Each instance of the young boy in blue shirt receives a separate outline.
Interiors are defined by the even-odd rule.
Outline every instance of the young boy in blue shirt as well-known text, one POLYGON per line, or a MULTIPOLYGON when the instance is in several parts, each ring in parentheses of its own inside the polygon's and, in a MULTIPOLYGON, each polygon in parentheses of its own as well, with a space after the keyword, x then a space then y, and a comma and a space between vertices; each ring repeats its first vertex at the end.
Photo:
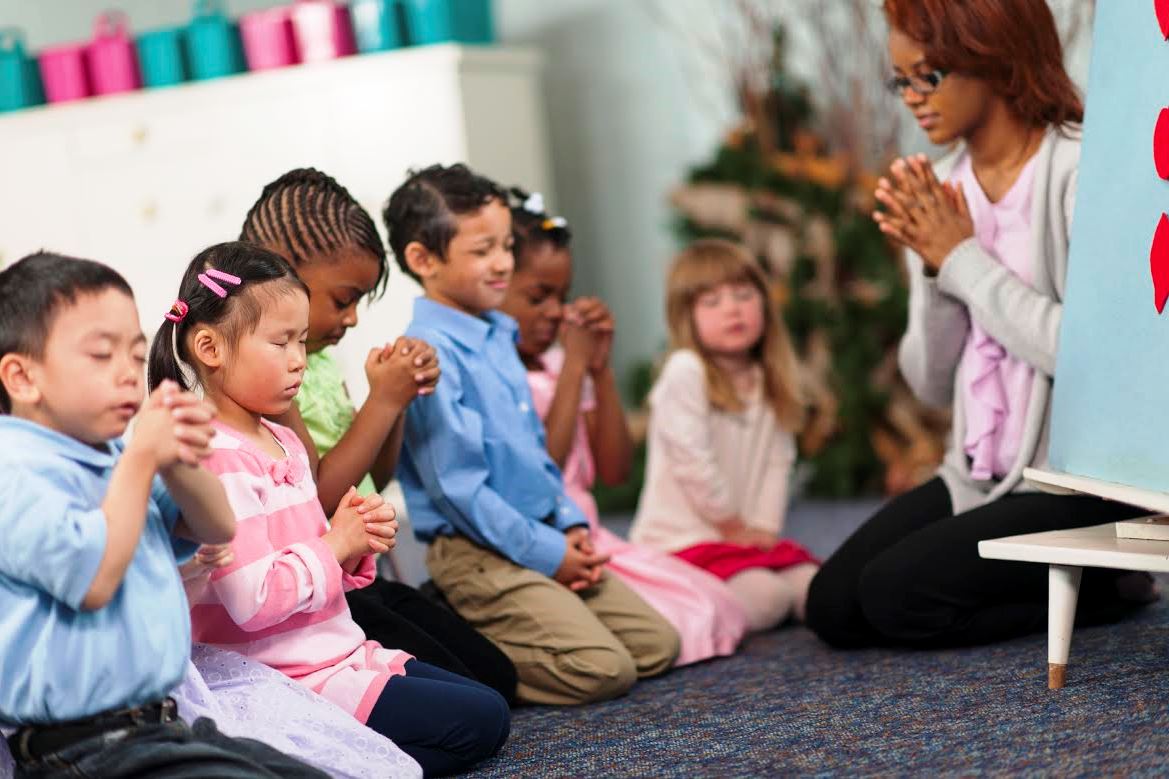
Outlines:
POLYGON ((209 451, 214 410, 173 384, 159 388, 143 403, 146 345, 129 285, 115 271, 98 263, 43 253, 27 257, 0 273, 0 539, 0 720, 19 776, 325 776, 260 743, 225 737, 206 719, 189 727, 178 718, 168 692, 183 678, 191 648, 188 606, 176 565, 176 555, 193 553, 198 543, 226 543, 234 536, 235 520, 218 479, 198 464, 209 451), (118 439, 136 415, 135 433, 127 445, 118 439))
POLYGON ((421 283, 426 295, 416 301, 408 334, 434 346, 444 373, 433 395, 418 398, 408 407, 399 475, 416 535, 430 543, 427 563, 433 579, 459 613, 503 649, 517 666, 519 700, 547 704, 574 704, 607 699, 625 693, 636 679, 665 672, 677 656, 680 640, 671 625, 626 586, 603 570, 606 558, 594 552, 583 513, 565 494, 560 473, 546 451, 543 427, 533 407, 525 370, 516 353, 516 321, 494 310, 503 302, 513 269, 511 217, 504 191, 462 165, 434 166, 415 173, 392 195, 384 212, 391 247, 401 268, 421 283))

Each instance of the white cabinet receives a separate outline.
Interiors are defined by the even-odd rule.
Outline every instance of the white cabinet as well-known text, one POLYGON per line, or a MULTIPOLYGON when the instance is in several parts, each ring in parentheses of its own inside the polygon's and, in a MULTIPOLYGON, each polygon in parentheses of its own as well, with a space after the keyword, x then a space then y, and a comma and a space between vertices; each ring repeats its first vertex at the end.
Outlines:
MULTIPOLYGON (((550 194, 549 159, 539 82, 539 58, 529 50, 442 45, 369 55, 158 90, 35 109, 0 117, 0 263, 6 264, 40 247, 104 261, 124 273, 136 291, 144 329, 150 335, 170 305, 184 266, 198 250, 213 243, 236 238, 247 211, 267 182, 293 167, 314 166, 334 176, 356 196, 380 225, 380 208, 411 167, 462 161, 505 184, 518 184, 550 194)), ((362 312, 360 324, 338 347, 351 390, 358 401, 367 393, 361 364, 369 348, 398 336, 408 323, 417 287, 395 268, 385 297, 362 312)))

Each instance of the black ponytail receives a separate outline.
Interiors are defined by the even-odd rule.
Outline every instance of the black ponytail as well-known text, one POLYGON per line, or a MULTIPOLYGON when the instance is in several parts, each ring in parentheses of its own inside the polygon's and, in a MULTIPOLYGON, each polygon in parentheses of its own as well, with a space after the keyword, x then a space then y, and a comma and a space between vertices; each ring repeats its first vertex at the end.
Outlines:
POLYGON ((199 323, 221 327, 232 341, 255 328, 261 317, 263 300, 257 295, 260 286, 278 292, 267 285, 276 282, 309 295, 308 290, 292 268, 280 255, 251 243, 231 242, 216 245, 203 250, 192 260, 183 276, 176 301, 152 342, 148 366, 148 384, 151 390, 167 379, 177 382, 184 390, 192 390, 195 379, 182 363, 193 364, 186 350, 185 337, 199 323), (199 279, 211 270, 240 278, 238 286, 212 276, 210 283, 227 293, 221 298, 213 288, 199 279))
POLYGON ((513 187, 508 191, 513 229, 515 268, 518 272, 530 248, 546 243, 557 249, 567 249, 571 243, 572 235, 566 220, 561 217, 552 217, 547 214, 544 208, 542 197, 538 198, 518 187, 513 187))

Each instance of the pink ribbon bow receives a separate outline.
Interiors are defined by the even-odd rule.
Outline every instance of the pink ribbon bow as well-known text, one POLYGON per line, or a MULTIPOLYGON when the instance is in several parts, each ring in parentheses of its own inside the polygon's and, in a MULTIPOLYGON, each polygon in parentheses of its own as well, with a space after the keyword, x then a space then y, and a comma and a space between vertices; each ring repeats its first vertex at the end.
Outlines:
POLYGON ((279 485, 285 483, 296 486, 307 474, 307 469, 304 463, 298 458, 289 456, 283 459, 273 462, 267 471, 275 484, 279 485))

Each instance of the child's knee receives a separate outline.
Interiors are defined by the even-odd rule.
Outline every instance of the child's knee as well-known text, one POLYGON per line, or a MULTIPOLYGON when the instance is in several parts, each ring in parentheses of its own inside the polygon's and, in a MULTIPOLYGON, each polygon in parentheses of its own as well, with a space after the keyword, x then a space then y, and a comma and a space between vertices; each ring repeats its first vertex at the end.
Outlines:
POLYGON ((646 625, 645 640, 638 645, 633 653, 638 675, 643 678, 655 676, 665 672, 672 667, 681 650, 681 639, 676 629, 662 616, 653 611, 651 621, 646 625))
POLYGON ((483 687, 463 701, 460 707, 462 722, 447 749, 470 765, 489 758, 497 753, 506 742, 510 732, 510 708, 504 698, 496 691, 483 687))
POLYGON ((592 703, 619 697, 630 690, 638 678, 637 666, 631 654, 622 646, 616 645, 611 647, 592 647, 578 649, 559 655, 557 664, 562 679, 568 687, 575 691, 574 697, 578 703, 592 703))

